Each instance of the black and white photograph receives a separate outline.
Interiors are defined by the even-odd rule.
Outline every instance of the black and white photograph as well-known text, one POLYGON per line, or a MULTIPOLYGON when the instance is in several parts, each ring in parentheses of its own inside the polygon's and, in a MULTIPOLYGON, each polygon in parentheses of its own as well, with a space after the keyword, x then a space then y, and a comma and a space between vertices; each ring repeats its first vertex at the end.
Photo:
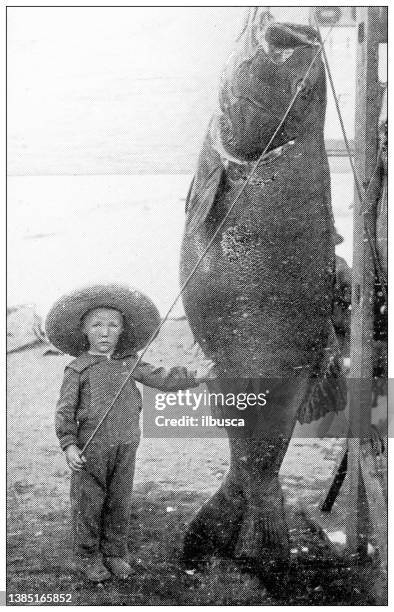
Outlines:
POLYGON ((4 6, 6 61, 6 369, 5 442, 6 574, 0 604, 10 606, 388 606, 388 466, 389 460, 388 251, 388 6, 252 6, 10 5, 4 6))

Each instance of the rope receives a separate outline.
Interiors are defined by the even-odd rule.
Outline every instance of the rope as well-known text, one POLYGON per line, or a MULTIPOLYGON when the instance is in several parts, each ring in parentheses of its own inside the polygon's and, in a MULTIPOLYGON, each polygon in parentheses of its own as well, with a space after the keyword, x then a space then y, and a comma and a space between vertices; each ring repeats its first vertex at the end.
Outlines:
MULTIPOLYGON (((338 116, 343 136, 353 175, 358 197, 360 204, 358 213, 363 215, 364 223, 364 228, 371 251, 376 271, 386 303, 387 301, 387 293, 386 288, 387 284, 387 280, 381 266, 376 248, 375 242, 368 228, 365 215, 368 211, 364 211, 367 200, 368 193, 380 164, 381 147, 379 150, 377 161, 368 184, 367 188, 364 193, 355 167, 353 158, 346 132, 338 99, 333 80, 332 75, 324 45, 325 40, 322 44, 322 51, 331 88, 333 95, 338 116)), ((321 31, 316 16, 316 11, 313 9, 313 17, 315 22, 315 26, 321 40, 321 31)))
MULTIPOLYGON (((136 362, 123 382, 110 405, 107 409, 89 438, 83 447, 81 453, 83 455, 101 427, 115 403, 153 341, 156 338, 169 316, 176 303, 193 277, 203 259, 208 252, 225 223, 251 179, 268 150, 284 123, 293 106, 298 95, 303 88, 307 78, 314 64, 324 47, 320 44, 318 49, 313 57, 309 66, 301 82, 298 86, 285 112, 283 117, 268 142, 263 151, 253 166, 249 174, 222 220, 215 231, 212 237, 198 259, 196 263, 187 277, 162 320, 150 337, 145 347, 138 357, 136 362)), ((325 41, 331 32, 332 26, 326 37, 325 41)))

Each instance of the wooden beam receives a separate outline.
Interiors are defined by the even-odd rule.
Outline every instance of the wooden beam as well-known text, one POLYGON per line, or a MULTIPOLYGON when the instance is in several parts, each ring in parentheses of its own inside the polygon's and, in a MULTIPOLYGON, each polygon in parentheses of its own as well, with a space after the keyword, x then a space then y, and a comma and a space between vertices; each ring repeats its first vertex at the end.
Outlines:
POLYGON ((333 505, 335 502, 347 473, 348 459, 348 451, 347 448, 330 487, 326 497, 321 507, 321 512, 331 512, 333 505))
MULTIPOLYGON (((374 242, 376 220, 375 205, 367 206, 368 212, 361 213, 362 203, 355 188, 353 223, 353 258, 351 344, 351 367, 349 385, 349 396, 350 400, 349 415, 350 433, 348 463, 349 485, 347 526, 346 524, 347 543, 351 553, 366 554, 366 542, 365 492, 361 477, 360 466, 360 442, 369 436, 371 421, 373 327, 374 321, 373 313, 375 285, 375 268, 371 249, 367 236, 374 242)), ((355 142, 355 167, 361 184, 366 188, 374 170, 378 151, 377 131, 379 113, 378 66, 379 22, 379 7, 357 7, 357 68, 356 91, 355 142)))
POLYGON ((379 469, 376 455, 374 453, 370 441, 361 445, 361 453, 360 457, 361 471, 365 487, 372 527, 378 546, 380 556, 383 566, 387 568, 387 500, 383 494, 383 475, 379 469))
POLYGON ((379 18, 378 33, 378 37, 379 43, 387 43, 388 39, 388 6, 381 6, 376 8, 380 9, 379 10, 379 18))

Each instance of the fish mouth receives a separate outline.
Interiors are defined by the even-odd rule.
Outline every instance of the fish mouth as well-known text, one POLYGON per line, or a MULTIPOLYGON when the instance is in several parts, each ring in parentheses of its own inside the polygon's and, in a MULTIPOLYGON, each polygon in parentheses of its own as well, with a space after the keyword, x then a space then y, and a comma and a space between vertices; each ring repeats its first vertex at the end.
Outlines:
POLYGON ((297 48, 306 47, 318 47, 320 44, 318 33, 311 26, 301 26, 293 24, 279 23, 273 23, 267 24, 264 34, 264 39, 263 48, 270 60, 277 64, 282 64, 292 55, 297 48))
POLYGON ((267 26, 265 33, 265 38, 268 44, 274 47, 284 49, 293 49, 302 46, 319 46, 320 44, 318 34, 315 29, 309 26, 302 26, 293 24, 281 23, 272 23, 267 26))

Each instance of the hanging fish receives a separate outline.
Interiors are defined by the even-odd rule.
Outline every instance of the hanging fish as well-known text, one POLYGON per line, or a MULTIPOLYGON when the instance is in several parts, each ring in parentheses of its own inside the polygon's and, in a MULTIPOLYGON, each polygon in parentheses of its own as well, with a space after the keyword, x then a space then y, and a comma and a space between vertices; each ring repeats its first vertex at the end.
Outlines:
MULTIPOLYGON (((241 415, 247 420, 244 432, 228 431, 231 455, 230 469, 219 490, 200 511, 189 527, 184 544, 185 559, 194 560, 209 552, 220 552, 253 562, 261 569, 274 562, 287 565, 290 554, 288 534, 278 473, 296 421, 307 422, 344 407, 346 395, 331 318, 335 260, 334 248, 335 236, 330 197, 330 173, 324 143, 324 126, 326 103, 325 69, 320 55, 318 33, 310 26, 276 23, 268 11, 257 8, 250 10, 235 50, 226 64, 220 84, 218 110, 211 119, 186 204, 186 221, 181 254, 181 279, 183 283, 212 239, 234 200, 238 200, 183 293, 184 308, 195 338, 207 356, 217 363, 217 379, 209 385, 210 391, 267 393, 267 405, 259 411, 252 402, 241 415), (300 90, 282 126, 270 144, 270 139, 286 113, 293 97, 300 90)), ((230 409, 224 405, 216 409, 224 417, 230 409)))

